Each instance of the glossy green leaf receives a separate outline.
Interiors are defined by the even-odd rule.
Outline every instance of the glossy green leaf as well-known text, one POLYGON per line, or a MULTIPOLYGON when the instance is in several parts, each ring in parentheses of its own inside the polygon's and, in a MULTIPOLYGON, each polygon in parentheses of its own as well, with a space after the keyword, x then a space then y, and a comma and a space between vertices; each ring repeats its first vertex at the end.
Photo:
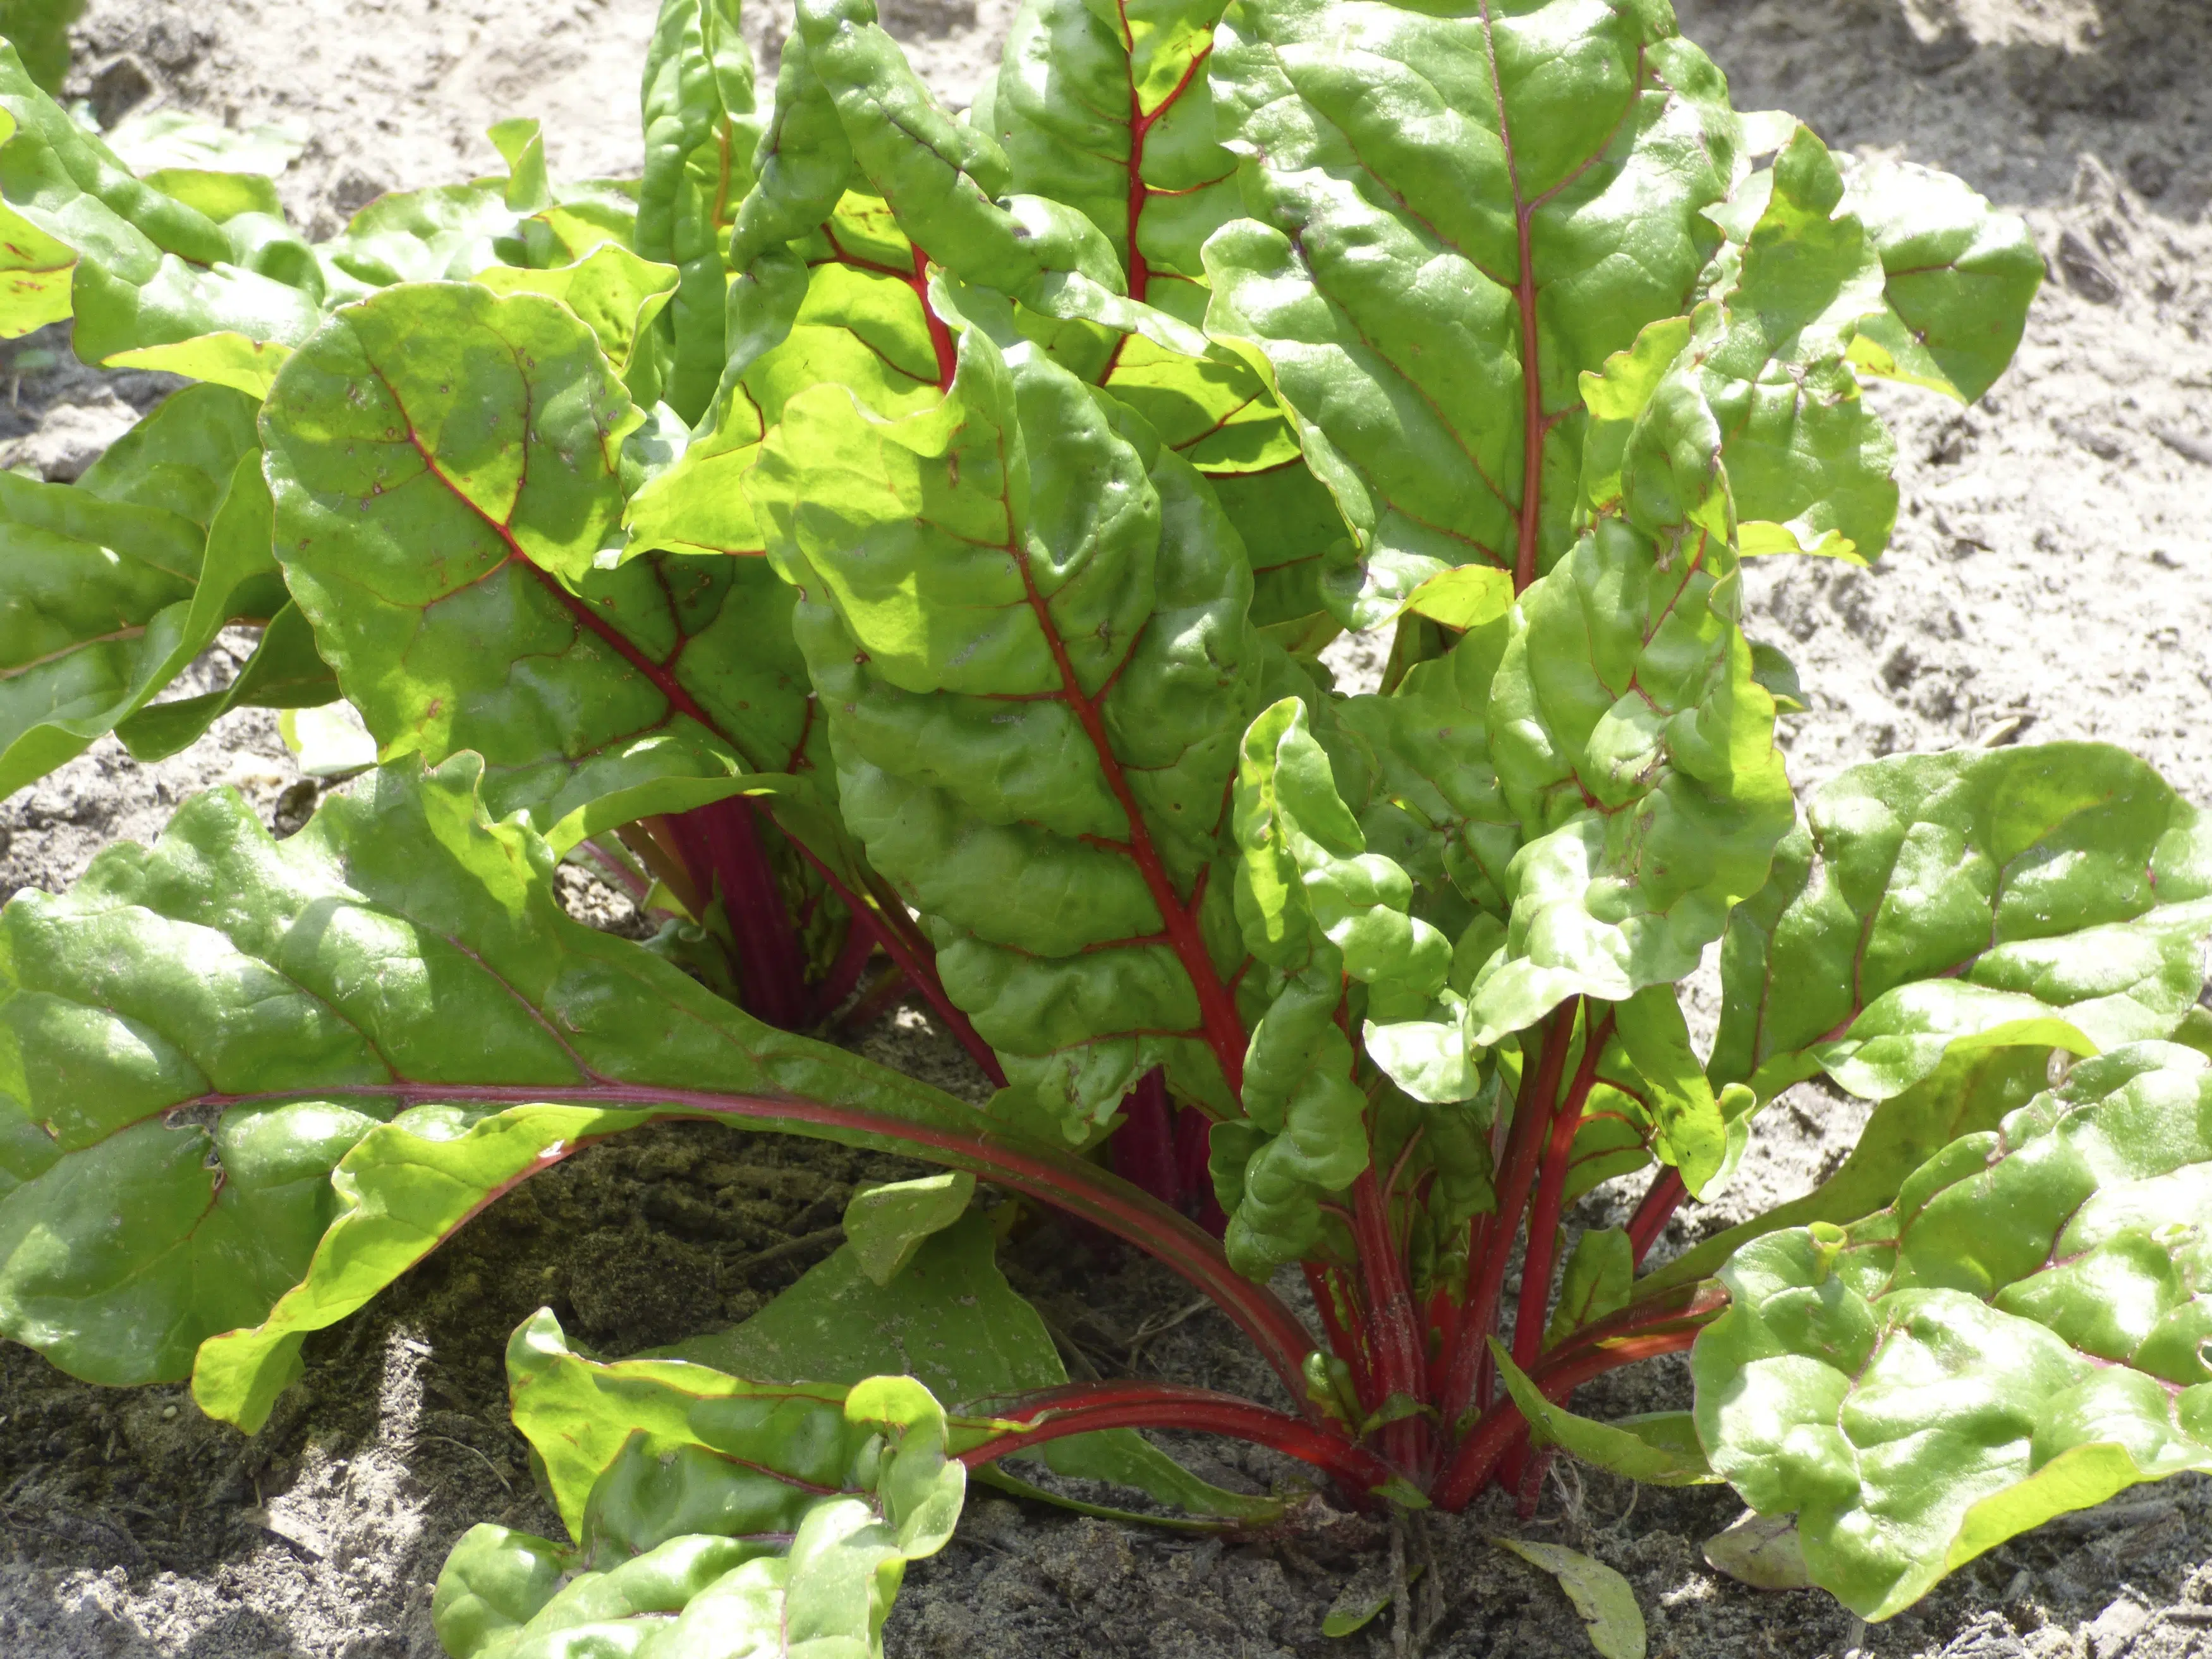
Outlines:
POLYGON ((473 280, 502 295, 525 292, 542 294, 561 301, 590 328, 616 373, 628 374, 634 366, 641 338, 677 292, 679 276, 677 268, 648 260, 617 244, 606 242, 575 262, 543 270, 495 265, 477 273, 473 280))
POLYGON ((1692 399, 1720 432, 1719 454, 1741 520, 1739 545, 1745 555, 1801 551, 1869 563, 1887 547, 1896 519, 1895 446, 1884 423, 1865 406, 1846 355, 1862 320, 1881 305, 1882 269, 1871 236, 1848 207, 1838 161, 1808 129, 1798 128, 1770 170, 1753 175, 1713 217, 1735 233, 1705 276, 1702 301, 1688 319, 1669 319, 1648 327, 1632 349, 1583 379, 1583 398, 1591 416, 1582 483, 1583 511, 1597 515, 1617 510, 1638 420, 1648 408, 1671 415, 1675 399, 1692 399))
MULTIPOLYGON (((739 1327, 676 1345, 665 1353, 757 1379, 848 1383, 864 1376, 895 1372, 916 1377, 937 1396, 961 1410, 988 1410, 994 1402, 1067 1382, 1057 1347, 1034 1309, 1009 1286, 994 1259, 996 1241, 988 1217, 970 1214, 917 1241, 912 1260, 888 1280, 877 1280, 858 1242, 849 1243, 739 1327)), ((1197 1515, 1263 1523, 1281 1515, 1279 1502, 1231 1493, 1196 1478, 1133 1430, 1114 1430, 1050 1441, 1037 1454, 1056 1474, 1128 1486, 1197 1515)), ((975 1444, 981 1431, 956 1429, 955 1446, 975 1444)))
POLYGON ((1211 69, 1221 141, 1247 160, 1245 220, 1218 232, 1205 256, 1215 291, 1207 331, 1267 365, 1280 397, 1301 416, 1308 459, 1334 492, 1361 544, 1365 574, 1329 597, 1346 626, 1368 626, 1443 568, 1475 562, 1512 568, 1526 539, 1533 568, 1547 568, 1567 550, 1584 426, 1578 377, 1629 345, 1646 324, 1676 313, 1720 237, 1700 212, 1731 186, 1738 135, 1718 72, 1674 33, 1667 8, 1547 5, 1449 15, 1334 0, 1238 0, 1225 13, 1211 69))
POLYGON ((229 390, 209 386, 181 391, 124 438, 75 485, 43 484, 11 475, 0 477, 0 588, 6 592, 0 638, 0 793, 11 793, 81 752, 101 734, 131 721, 236 617, 262 621, 284 598, 270 552, 270 505, 253 435, 252 401, 229 390))
POLYGON ((1608 1077, 1617 1088, 1634 1089, 1655 1132, 1655 1150, 1662 1161, 1679 1169, 1692 1196, 1702 1195, 1726 1157, 1727 1129, 1721 1107, 1692 1047, 1688 1029, 1674 985, 1648 987, 1613 1008, 1615 1029, 1635 1081, 1608 1077))
POLYGON ((682 417, 693 422, 703 412, 723 372, 726 250, 739 205, 750 185, 763 123, 755 113, 752 57, 740 30, 738 0, 663 0, 647 57, 641 94, 647 159, 638 200, 636 253, 675 266, 681 274, 665 317, 671 362, 666 396, 682 417))
POLYGON ((1987 1130, 1956 1140, 1909 1179, 1893 1206, 1844 1230, 1826 1224, 1768 1235, 1744 1247, 1720 1273, 1733 1306, 1700 1334, 1692 1358, 1698 1431, 1717 1468, 1762 1515, 1796 1513, 1810 1577, 1866 1619, 1886 1619, 1917 1600, 1942 1574, 2058 1513, 2092 1505, 2137 1482, 2212 1466, 2212 1315, 2201 1292, 2212 1212, 2212 1062, 2194 1050, 2144 1042, 2079 1064, 2068 1080, 1987 1130))
POLYGON ((1688 975, 1737 902, 1765 886, 1775 847, 1790 826, 1790 792, 1773 738, 1774 702, 1753 677, 1750 649, 1736 623, 1740 580, 1719 428, 1700 401, 1665 397, 1662 387, 1631 440, 1622 514, 1601 519, 1552 570, 1522 594, 1486 711, 1490 757, 1525 838, 1506 873, 1510 914, 1504 955, 1473 989, 1480 1043, 1525 1027, 1575 994, 1615 1002, 1688 975))
POLYGON ((1803 1589, 1811 1584, 1797 1525, 1787 1517, 1768 1517, 1748 1510, 1734 1523, 1705 1542, 1702 1552, 1710 1565, 1729 1577, 1757 1589, 1771 1590, 1803 1589))
MULTIPOLYGON (((319 655, 312 630, 295 605, 287 602, 270 618, 251 654, 227 686, 219 691, 152 703, 118 721, 115 733, 135 758, 143 761, 165 759, 197 742, 221 716, 239 708, 258 707, 288 709, 319 707, 338 698, 337 679, 319 655)), ((256 556, 265 550, 268 521, 265 485, 259 485, 254 523, 256 556)), ((210 601, 210 617, 225 607, 210 601)))
POLYGON ((921 1385, 906 1377, 877 1377, 845 1390, 764 1387, 678 1361, 629 1361, 605 1366, 573 1353, 548 1311, 518 1330, 508 1352, 516 1418, 555 1483, 576 1548, 485 1525, 465 1535, 451 1556, 432 1600, 433 1624, 454 1659, 555 1659, 555 1656, 659 1652, 709 1659, 741 1659, 770 1651, 826 1659, 879 1659, 881 1629, 907 1562, 935 1553, 950 1536, 965 1494, 964 1468, 948 1456, 945 1413, 921 1385))
POLYGON ((878 419, 839 386, 814 387, 791 400, 747 483, 779 568, 800 592, 794 623, 836 739, 843 813, 872 861, 933 929, 944 981, 1036 1109, 1078 1139, 1092 1133, 1139 1077, 1164 1062, 1174 1087, 1225 1103, 1222 1073, 1242 1057, 1244 1033, 1222 984, 1243 957, 1218 842, 1237 734, 1261 700, 1243 611, 1250 582, 1235 538, 1199 479, 1133 416, 1024 346, 1006 356, 975 327, 961 338, 958 378, 939 406, 896 420, 878 419))
POLYGON ((1915 1170, 1949 1143, 1967 1133, 1996 1128, 2005 1116, 2045 1089, 2051 1051, 2033 1046, 1961 1047, 1948 1052, 1929 1078, 1877 1103, 1841 1166, 1814 1190, 1702 1240, 1646 1277, 1638 1288, 1644 1295, 1709 1276, 1741 1246, 1766 1233, 1820 1221, 1841 1224, 1856 1220, 1889 1204, 1915 1170))
POLYGON ((1723 956, 1724 1011, 1710 1069, 1716 1080, 1746 1080, 1762 1098, 1822 1069, 1854 1094, 1884 1100, 1928 1078, 1954 1046, 2015 1044, 2085 1054, 2124 1042, 2171 1036, 2194 1006, 2203 978, 2198 952, 2212 926, 2212 840, 2197 813, 2138 759, 2103 745, 2066 744, 1884 759, 1848 770, 1807 799, 1804 822, 1777 854, 1773 882, 1732 918, 1723 956))
POLYGON ((240 129, 173 106, 131 114, 102 134, 105 142, 131 170, 143 177, 159 171, 185 169, 274 177, 283 173, 307 146, 306 130, 284 123, 240 129))
POLYGON ((75 349, 86 362, 98 363, 119 352, 226 331, 289 344, 305 339, 319 320, 317 298, 240 260, 240 250, 215 219, 137 179, 100 137, 81 126, 33 84, 12 48, 0 42, 0 191, 14 217, 43 233, 24 264, 33 285, 0 311, 0 325, 12 329, 55 307, 53 242, 75 251, 72 301, 75 349))
POLYGON ((291 354, 291 348, 276 342, 257 340, 235 331, 222 331, 172 343, 112 353, 105 361, 107 367, 145 369, 173 374, 240 391, 258 401, 265 398, 279 369, 291 354))
POLYGON ((1497 1539, 1493 1542, 1557 1578, 1564 1593, 1583 1620, 1590 1644, 1602 1659, 1644 1659, 1647 1650, 1646 1626, 1631 1586, 1616 1571, 1587 1555, 1559 1545, 1512 1539, 1497 1539))
POLYGON ((877 1286, 885 1286, 899 1277, 929 1237, 957 1221, 965 1212, 975 1191, 975 1176, 963 1171, 944 1171, 932 1176, 865 1188, 855 1193, 847 1206, 844 1219, 847 1244, 864 1273, 877 1286))
POLYGON ((2008 364, 2024 333, 2027 313, 2045 276, 2044 260, 2025 222, 2015 215, 1995 211, 1983 197, 1951 175, 1901 161, 1859 160, 1849 169, 1848 207, 1861 216, 1880 253, 1885 273, 1885 308, 1862 323, 1850 355, 1862 373, 1922 385, 1969 403, 1980 398, 2008 364))
POLYGON ((339 682, 388 757, 419 752, 434 763, 466 748, 486 757, 494 811, 526 808, 548 829, 591 801, 669 777, 716 780, 745 769, 781 774, 813 766, 821 740, 788 626, 791 598, 763 564, 648 557, 600 570, 599 551, 621 537, 623 438, 641 419, 585 321, 541 294, 497 296, 474 284, 394 288, 341 313, 285 367, 264 415, 280 562, 339 682), (520 345, 533 353, 526 375, 514 354, 520 345))
MULTIPOLYGON (((761 1027, 648 951, 569 920, 555 891, 553 853, 519 821, 493 824, 477 797, 477 762, 463 756, 432 775, 392 767, 325 803, 305 830, 276 844, 234 791, 198 797, 155 848, 111 848, 66 897, 20 894, 0 917, 8 971, 0 1018, 10 1065, 0 1111, 0 1328, 80 1376, 114 1383, 183 1377, 206 1338, 237 1332, 213 1352, 199 1393, 211 1412, 252 1419, 293 1365, 298 1335, 356 1306, 512 1180, 653 1103, 650 1087, 834 1102, 974 1136, 974 1110, 845 1053, 761 1027)), ((827 1133, 887 1148, 902 1142, 861 1127, 850 1109, 827 1133)), ((800 1127, 797 1108, 759 1120, 769 1129, 800 1127)))

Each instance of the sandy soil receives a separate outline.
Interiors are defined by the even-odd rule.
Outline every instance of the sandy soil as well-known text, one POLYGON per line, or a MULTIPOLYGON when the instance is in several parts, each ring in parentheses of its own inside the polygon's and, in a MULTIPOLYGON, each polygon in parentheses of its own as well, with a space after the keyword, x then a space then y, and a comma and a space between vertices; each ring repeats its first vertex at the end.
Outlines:
MULTIPOLYGON (((1895 549, 1875 572, 1797 562, 1753 574, 1752 627, 1794 653, 1814 702, 1787 738, 1801 787, 1866 757, 1916 748, 2094 736, 2137 749, 2201 803, 2212 794, 2212 481, 2211 10, 2187 0, 1676 0, 1685 27, 1729 70, 1744 106, 1790 107, 1836 143, 1947 166, 2029 216, 2054 270, 2015 371, 1977 410, 1885 395, 1902 441, 1906 507, 1895 549)), ((453 1538, 479 1518, 551 1529, 506 1419, 498 1355, 506 1330, 543 1302, 583 1341, 618 1352, 745 1316, 809 1262, 778 1248, 834 1220, 852 1183, 892 1172, 865 1156, 684 1127, 600 1146, 514 1194, 378 1304, 309 1345, 309 1376, 253 1441, 199 1418, 181 1388, 116 1393, 74 1383, 21 1348, 0 1349, 0 1653, 23 1659, 432 1659, 428 1589, 453 1538)), ((479 126, 510 113, 544 119, 555 166, 571 175, 635 170, 635 87, 650 0, 234 0, 228 6, 96 0, 80 33, 76 88, 111 111, 168 101, 244 124, 288 119, 311 136, 281 186, 297 220, 323 232, 384 187, 458 179, 495 165, 479 126)), ((1632 1579, 1664 1658, 2166 1659, 2212 1651, 2212 1482, 2179 1481, 2015 1540, 1886 1627, 1866 1629, 1819 1594, 1759 1595, 1712 1574, 1698 1546, 1737 1512, 1726 1494, 1645 1492, 1566 1473, 1528 1531, 1595 1552, 1632 1579)), ((1384 1558, 1377 1524, 1316 1509, 1291 1538, 1226 1546, 1079 1521, 977 1492, 958 1540, 912 1573, 889 1638, 896 1659, 1130 1655, 1218 1659, 1399 1652, 1383 1627, 1332 1643, 1318 1624, 1345 1582, 1384 1558)), ((280 830, 297 825, 314 800, 263 714, 241 714, 172 762, 142 768, 109 742, 0 808, 0 890, 65 884, 108 839, 149 836, 185 795, 216 781, 240 784, 280 830)), ((1492 1507, 1412 1529, 1431 1656, 1534 1659, 1589 1652, 1554 1588, 1486 1541, 1512 1521, 1492 1507)), ((9 348, 0 461, 70 477, 171 383, 41 363, 44 337, 9 348)), ((1125 1364, 1142 1322, 1182 1300, 1158 1274, 1044 1233, 1012 1251, 1009 1271, 1102 1365, 1125 1364)), ((1699 1232, 1800 1190, 1840 1155, 1856 1114, 1805 1090, 1773 1109, 1765 1145, 1699 1232)), ((886 0, 886 18, 945 95, 963 101, 994 55, 1010 0, 886 0)), ((1146 1370, 1261 1388, 1225 1324, 1201 1315, 1144 1346, 1146 1370)), ((1681 1374, 1657 1369, 1593 1406, 1680 1402, 1681 1374)), ((872 1052, 938 1060, 911 1014, 868 1034, 872 1052)), ((1213 1449, 1212 1477, 1264 1484, 1281 1471, 1213 1449)), ((747 29, 771 65, 784 25, 765 11, 747 29)))

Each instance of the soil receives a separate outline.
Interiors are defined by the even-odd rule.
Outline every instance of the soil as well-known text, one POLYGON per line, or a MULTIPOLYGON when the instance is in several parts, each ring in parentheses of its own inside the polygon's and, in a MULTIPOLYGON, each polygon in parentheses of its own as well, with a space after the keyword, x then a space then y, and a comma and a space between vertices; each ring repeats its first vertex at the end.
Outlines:
MULTIPOLYGON (((2136 749, 2200 804, 2212 794, 2212 10, 2189 0, 1676 0, 1684 27, 1731 75, 1740 105, 1791 108, 1836 144, 1942 165, 2028 216, 2053 270, 2015 369, 1972 411, 1911 393, 1880 395, 1899 434, 1905 506, 1894 549, 1873 572, 1801 560, 1751 574, 1749 625, 1795 655, 1813 702, 1784 738, 1801 787, 1863 758, 1905 750, 2094 736, 2136 749)), ((744 1318, 812 1261, 853 1184, 902 1172, 871 1155, 684 1125, 599 1146, 514 1194, 363 1313, 310 1341, 307 1375, 254 1439, 199 1417, 181 1386, 116 1392, 74 1382, 24 1349, 0 1344, 0 1653, 24 1659, 433 1659, 428 1589, 452 1540, 478 1519, 553 1531, 504 1413, 503 1335, 541 1304, 598 1352, 617 1354, 744 1318)), ((1740 1511, 1725 1491, 1657 1492, 1562 1468, 1526 1524, 1492 1499, 1462 1518, 1417 1517, 1395 1545, 1384 1523, 1310 1504, 1285 1536, 1240 1542, 1124 1528, 975 1491, 958 1538, 911 1573, 886 1638, 893 1659, 1008 1659, 1126 1654, 1203 1659, 1409 1653, 1386 1615, 1353 1638, 1324 1638, 1320 1620, 1346 1583, 1382 1572, 1395 1548, 1426 1568, 1411 1602, 1436 1659, 1579 1659, 1591 1649, 1553 1583, 1488 1541, 1509 1531, 1589 1550, 1629 1577, 1660 1659, 2165 1659, 2212 1651, 2212 1481, 2179 1480, 2041 1528, 1970 1565, 1897 1620, 1869 1629, 1818 1592, 1755 1592, 1708 1569, 1699 1546, 1740 1511)), ((279 185, 296 220, 322 234, 383 188, 462 179, 496 165, 479 126, 509 113, 544 119, 553 165, 568 175, 635 172, 639 157, 632 98, 651 0, 240 0, 225 6, 95 0, 79 29, 72 88, 107 117, 171 103, 244 125, 291 121, 309 142, 279 185)), ((0 891, 66 885, 107 841, 151 836, 185 796, 216 782, 240 786, 281 834, 302 823, 316 799, 264 713, 244 712, 170 762, 139 766, 110 740, 0 807, 0 891)), ((1220 1318, 1206 1312, 1138 1340, 1188 1303, 1178 1282, 1044 1226, 1009 1247, 1008 1270, 1094 1363, 1263 1389, 1266 1381, 1220 1318)), ((174 382, 79 368, 52 332, 1 349, 0 463, 70 478, 174 382)), ((1675 1229, 1673 1247, 1802 1190, 1838 1159, 1858 1119, 1848 1103, 1807 1088, 1779 1103, 1735 1188, 1675 1229)), ((884 0, 885 19, 945 96, 962 103, 995 55, 1011 0, 884 0)), ((961 1063, 917 1013, 901 1010, 860 1041, 880 1059, 953 1079, 961 1063)), ((1583 1396, 1599 1412, 1686 1402, 1680 1367, 1653 1366, 1583 1396)), ((1177 1446, 1223 1483, 1267 1486, 1286 1470, 1230 1448, 1177 1446)), ((746 24, 768 74, 787 26, 768 11, 746 24)), ((619 927, 624 903, 580 884, 579 911, 619 927)), ((188 690, 221 683, 239 655, 218 646, 188 690)), ((1339 660, 1372 673, 1374 642, 1348 641, 1339 660)), ((1620 1200, 1601 1192, 1575 1218, 1601 1224, 1620 1200)))

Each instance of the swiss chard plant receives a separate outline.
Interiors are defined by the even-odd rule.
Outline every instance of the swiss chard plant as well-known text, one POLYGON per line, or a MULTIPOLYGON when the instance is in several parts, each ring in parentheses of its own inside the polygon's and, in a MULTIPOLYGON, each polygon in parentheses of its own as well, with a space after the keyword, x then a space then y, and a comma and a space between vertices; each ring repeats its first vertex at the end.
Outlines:
POLYGON ((172 170, 139 178, 1 60, 9 328, 71 319, 80 354, 197 377, 74 486, 2 477, 7 787, 114 732, 160 753, 235 703, 348 699, 382 763, 280 843, 227 791, 189 802, 155 847, 109 849, 67 896, 19 895, 0 920, 0 1330, 100 1382, 190 1378, 207 1413, 258 1429, 314 1331, 347 1316, 504 1190, 601 1137, 679 1117, 908 1153, 946 1172, 857 1195, 840 1250, 751 1321, 649 1356, 590 1358, 540 1313, 509 1346, 514 1404, 568 1540, 477 1528, 447 1566, 435 1616, 458 1659, 565 1652, 871 1654, 903 1565, 945 1540, 970 1470, 1035 1493, 1001 1459, 1121 1484, 1214 1527, 1272 1525, 1285 1506, 1200 1482, 1138 1431, 1207 1430, 1286 1453, 1351 1504, 1462 1507, 1495 1483, 1529 1498, 1560 1450, 1644 1480, 1731 1483, 1761 1515, 1795 1516, 1809 1577, 1873 1619, 2023 1528, 2212 1458, 2212 1046, 2198 1003, 2212 914, 2212 828, 2136 759, 2081 744, 1886 758, 1794 797, 1774 727, 1800 701, 1793 670, 1740 624, 1744 557, 1877 558, 1897 514, 1893 442, 1860 388, 1884 378, 1971 401, 2004 369, 2042 270, 2024 227, 1944 174, 1838 154, 1787 117, 1741 113, 1662 0, 1024 2, 996 79, 957 116, 921 85, 865 0, 802 0, 770 100, 757 98, 732 0, 666 0, 646 73, 644 178, 558 185, 527 122, 494 129, 509 176, 387 198, 311 246, 252 175, 172 170), (1148 1378, 1069 1382, 1042 1322, 999 1273, 976 1181, 1115 1234, 1187 1279, 1249 1337, 1279 1385, 1256 1401, 1148 1378), (1873 1104, 1856 1151, 1815 1192, 1655 1258, 1676 1214, 1724 1187, 1778 1093, 1817 1078, 1873 1104), (873 974, 927 994, 999 1087, 980 1107, 798 1032, 873 974), (1603 1423, 1569 1409, 1577 1386, 1624 1364, 1687 1352, 1694 1409, 1603 1423), (571 920, 555 873, 583 857, 684 918, 647 948, 571 920), (228 692, 157 700, 220 626, 247 622, 263 643, 228 692), (1322 653, 1342 631, 1392 627, 1381 690, 1339 688, 1322 653), (1725 1008, 1701 1056, 1680 986, 1717 949, 1725 1008), (1634 1187, 1610 1227, 1565 1219, 1602 1182, 1634 1187))

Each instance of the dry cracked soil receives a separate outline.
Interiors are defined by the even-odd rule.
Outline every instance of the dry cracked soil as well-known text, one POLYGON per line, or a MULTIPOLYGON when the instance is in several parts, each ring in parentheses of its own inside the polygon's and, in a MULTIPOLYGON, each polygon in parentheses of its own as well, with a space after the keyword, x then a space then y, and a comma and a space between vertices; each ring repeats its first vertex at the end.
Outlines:
MULTIPOLYGON (((1901 442, 1905 508, 1895 547, 1875 570, 1797 561, 1752 574, 1750 625, 1796 657, 1812 702, 1784 738, 1801 788, 1863 758, 1906 750, 2094 737, 2136 749, 2200 804, 2212 787, 2212 6, 2189 0, 1676 0, 1683 27, 1729 74, 1741 107, 1789 107, 1837 145, 1943 166, 2029 217, 2051 270, 2015 369, 1973 410, 1885 393, 1901 442)), ((503 1410, 503 1335, 540 1304, 601 1352, 622 1352, 742 1319, 804 1269, 854 1184, 898 1172, 875 1157, 686 1126, 604 1144, 516 1192, 366 1311, 310 1342, 307 1373, 254 1439, 199 1417, 182 1387, 112 1392, 73 1382, 23 1349, 0 1344, 0 1656, 40 1659, 432 1659, 428 1589, 452 1540, 477 1519, 553 1530, 503 1410)), ((1591 1650, 1555 1585, 1489 1542, 1510 1529, 1588 1550, 1626 1574, 1646 1614, 1656 1659, 2165 1659, 2212 1651, 2212 1483, 2183 1479, 2052 1524, 1982 1558, 1890 1624, 1865 1627, 1819 1592, 1756 1592, 1712 1572, 1699 1546, 1739 1512, 1724 1491, 1648 1492, 1563 1469, 1526 1524, 1495 1505, 1414 1526, 1399 1545, 1426 1566, 1402 1642, 1389 1614, 1352 1638, 1322 1637, 1321 1618, 1346 1584, 1389 1560, 1387 1528, 1316 1504, 1281 1538, 1204 1540, 1073 1516, 977 1490, 957 1540, 911 1573, 886 1639, 894 1659, 1261 1659, 1425 1651, 1435 1659, 1579 1659, 1591 1650)), ((290 121, 308 142, 279 185, 295 220, 323 235, 383 189, 464 179, 495 165, 480 127, 510 113, 542 118, 554 167, 571 176, 636 170, 635 99, 651 0, 95 0, 76 33, 72 88, 105 118, 167 104, 238 125, 290 121)), ((66 885, 109 840, 149 837, 185 796, 216 782, 240 787, 282 834, 315 801, 265 714, 246 712, 168 763, 136 765, 110 740, 0 807, 0 892, 66 885)), ((1186 1310, 1174 1283, 1047 1231, 1009 1249, 1008 1270, 1092 1361, 1229 1386, 1266 1387, 1224 1322, 1186 1310)), ((0 464, 70 478, 174 381, 82 369, 46 334, 1 349, 0 464)), ((1772 1110, 1765 1143, 1724 1200, 1678 1224, 1675 1245, 1800 1190, 1836 1163, 1857 1124, 1845 1103, 1808 1088, 1772 1110)), ((1012 0, 884 0, 884 20, 956 105, 994 62, 1012 0)), ((917 1015, 899 1013, 860 1039, 874 1054, 958 1084, 957 1065, 917 1015)), ((1220 1446, 1179 1447, 1217 1480, 1262 1486, 1284 1471, 1220 1446)), ((1684 1374, 1656 1367, 1594 1407, 1682 1403, 1684 1374)), ((755 51, 771 66, 788 24, 770 9, 748 19, 755 51)), ((622 903, 578 887, 578 907, 619 927, 622 903)), ((1373 641, 1337 647, 1344 666, 1372 673, 1373 641)), ((1620 1199, 1601 1191, 1573 1218, 1603 1225, 1620 1199)), ((233 665, 220 647, 194 673, 216 684, 233 665)))

